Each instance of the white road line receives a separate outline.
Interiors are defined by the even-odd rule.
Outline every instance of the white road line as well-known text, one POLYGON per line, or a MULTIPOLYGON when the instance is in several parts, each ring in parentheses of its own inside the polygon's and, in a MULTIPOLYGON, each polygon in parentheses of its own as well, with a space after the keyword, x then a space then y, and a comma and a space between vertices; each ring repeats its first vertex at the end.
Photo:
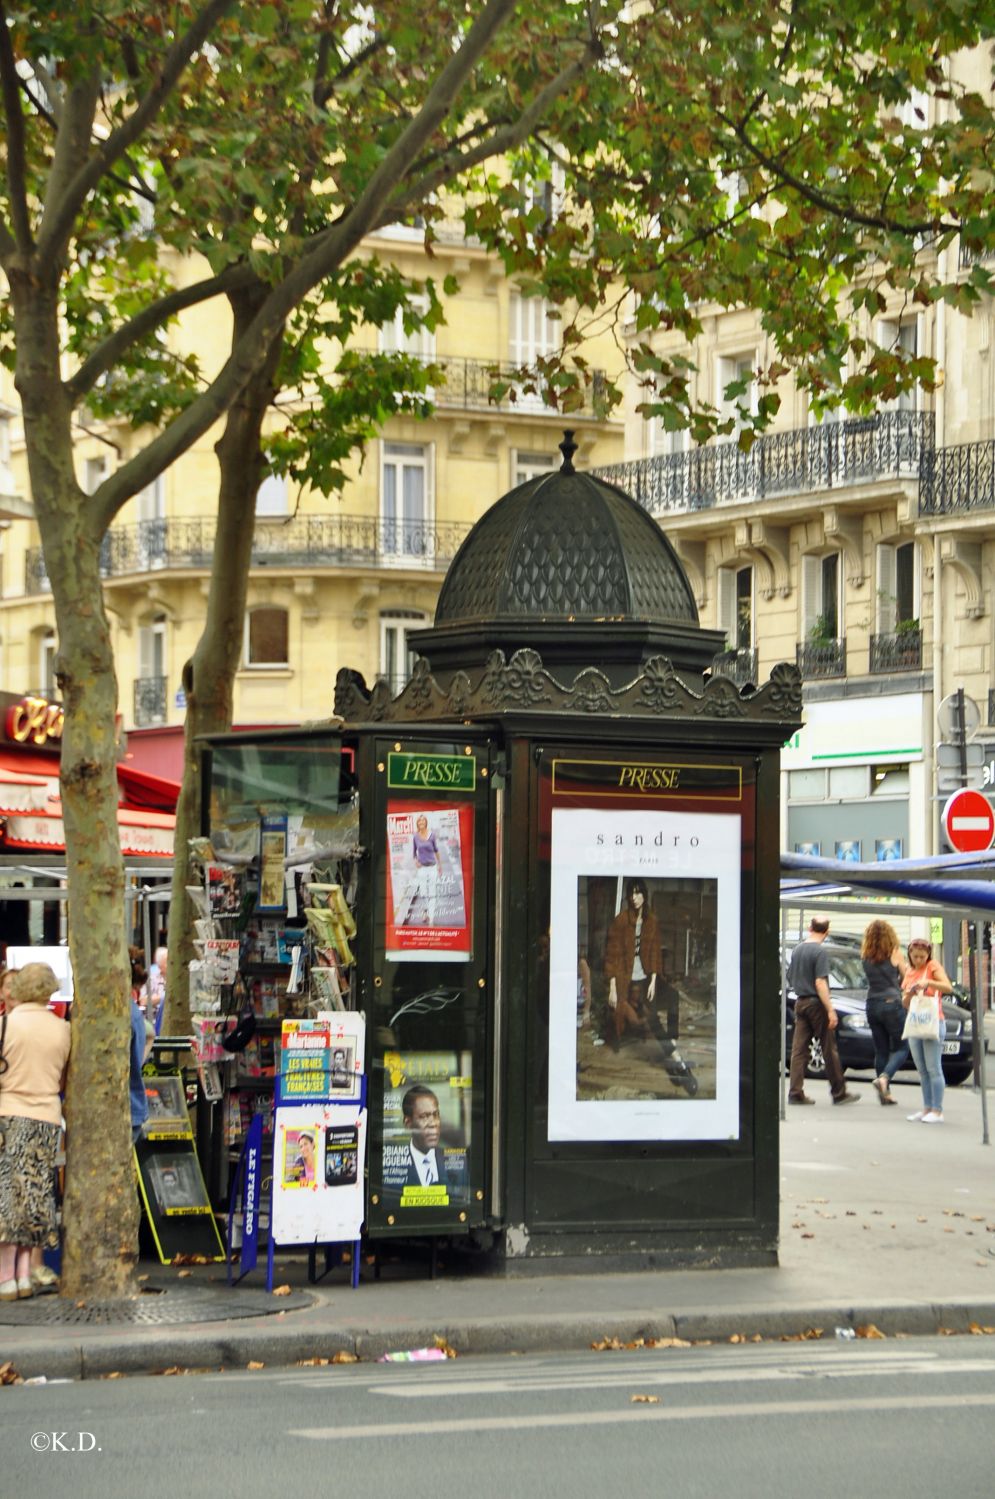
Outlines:
POLYGON ((816 1414, 865 1414, 872 1411, 911 1410, 919 1409, 932 1412, 942 1408, 995 1407, 995 1394, 966 1393, 955 1395, 927 1393, 920 1396, 860 1397, 853 1399, 733 1403, 716 1405, 629 1408, 597 1411, 436 1420, 334 1427, 290 1428, 286 1433, 288 1437, 318 1440, 381 1440, 387 1437, 435 1436, 443 1434, 578 1427, 594 1424, 615 1424, 746 1418, 754 1421, 762 1417, 809 1416, 816 1414))

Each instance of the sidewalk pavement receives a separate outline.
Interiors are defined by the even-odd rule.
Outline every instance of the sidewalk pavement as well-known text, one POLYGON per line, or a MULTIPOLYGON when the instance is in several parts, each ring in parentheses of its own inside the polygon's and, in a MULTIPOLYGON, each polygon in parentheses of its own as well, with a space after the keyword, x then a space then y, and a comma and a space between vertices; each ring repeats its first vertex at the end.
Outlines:
MULTIPOLYGON (((837 1328, 875 1327, 887 1337, 995 1327, 995 1145, 983 1145, 980 1095, 968 1086, 946 1091, 946 1123, 931 1128, 905 1120, 921 1103, 915 1078, 895 1085, 899 1108, 881 1108, 868 1081, 852 1084, 863 1098, 858 1106, 835 1110, 819 1085, 816 1108, 790 1108, 781 1129, 781 1241, 779 1266, 759 1269, 602 1273, 510 1279, 412 1273, 375 1282, 368 1266, 358 1291, 350 1290, 345 1266, 315 1287, 307 1287, 303 1258, 277 1255, 277 1284, 306 1287, 314 1302, 309 1308, 231 1320, 167 1326, 5 1325, 0 1318, 0 1363, 9 1359, 23 1377, 97 1377, 121 1373, 288 1364, 345 1353, 372 1360, 384 1352, 430 1346, 441 1336, 460 1353, 579 1350, 602 1339, 794 1337, 817 1328, 830 1339, 837 1328)), ((224 1266, 201 1267, 181 1279, 175 1269, 146 1266, 151 1282, 175 1288, 207 1283, 223 1295, 224 1266)), ((261 1269, 242 1283, 262 1307, 275 1305, 263 1289, 261 1269)), ((988 1090, 989 1110, 995 1115, 995 1089, 988 1090)))

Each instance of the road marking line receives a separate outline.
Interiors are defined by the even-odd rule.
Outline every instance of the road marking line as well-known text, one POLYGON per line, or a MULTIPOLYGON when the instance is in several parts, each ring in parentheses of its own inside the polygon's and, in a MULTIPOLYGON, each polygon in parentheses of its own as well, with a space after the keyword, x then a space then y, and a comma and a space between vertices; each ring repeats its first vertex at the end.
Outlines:
POLYGON ((631 1422, 673 1421, 798 1416, 826 1413, 855 1414, 902 1409, 938 1410, 942 1408, 995 1407, 995 1394, 966 1393, 946 1396, 930 1392, 922 1395, 803 1401, 783 1401, 761 1404, 754 1402, 660 1408, 621 1409, 493 1417, 288 1429, 287 1436, 317 1440, 362 1440, 444 1434, 576 1427, 594 1424, 619 1424, 631 1422))

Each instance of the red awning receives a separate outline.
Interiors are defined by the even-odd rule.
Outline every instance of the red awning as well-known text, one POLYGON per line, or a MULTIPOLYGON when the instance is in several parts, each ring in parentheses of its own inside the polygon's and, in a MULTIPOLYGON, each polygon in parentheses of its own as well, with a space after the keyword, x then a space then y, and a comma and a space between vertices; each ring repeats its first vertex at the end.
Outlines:
MULTIPOLYGON (((0 847, 64 852, 65 842, 61 803, 58 796, 59 756, 0 749, 0 816, 4 823, 0 847)), ((124 855, 169 857, 172 853, 175 806, 180 787, 177 783, 118 765, 118 777, 121 794, 117 817, 124 855)))

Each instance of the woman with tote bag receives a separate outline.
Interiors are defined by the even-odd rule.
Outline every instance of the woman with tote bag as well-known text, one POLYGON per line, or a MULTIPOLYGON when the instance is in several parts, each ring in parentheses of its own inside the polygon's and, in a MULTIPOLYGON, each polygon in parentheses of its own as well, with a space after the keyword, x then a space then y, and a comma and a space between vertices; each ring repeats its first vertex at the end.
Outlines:
POLYGON ((920 1078, 924 1107, 907 1118, 933 1125, 943 1122, 943 1100, 945 1085, 941 1061, 945 1026, 940 996, 953 993, 953 986, 940 963, 932 957, 932 945, 924 939, 916 937, 908 945, 908 967, 902 981, 903 1002, 908 1012, 904 1031, 920 1078))

